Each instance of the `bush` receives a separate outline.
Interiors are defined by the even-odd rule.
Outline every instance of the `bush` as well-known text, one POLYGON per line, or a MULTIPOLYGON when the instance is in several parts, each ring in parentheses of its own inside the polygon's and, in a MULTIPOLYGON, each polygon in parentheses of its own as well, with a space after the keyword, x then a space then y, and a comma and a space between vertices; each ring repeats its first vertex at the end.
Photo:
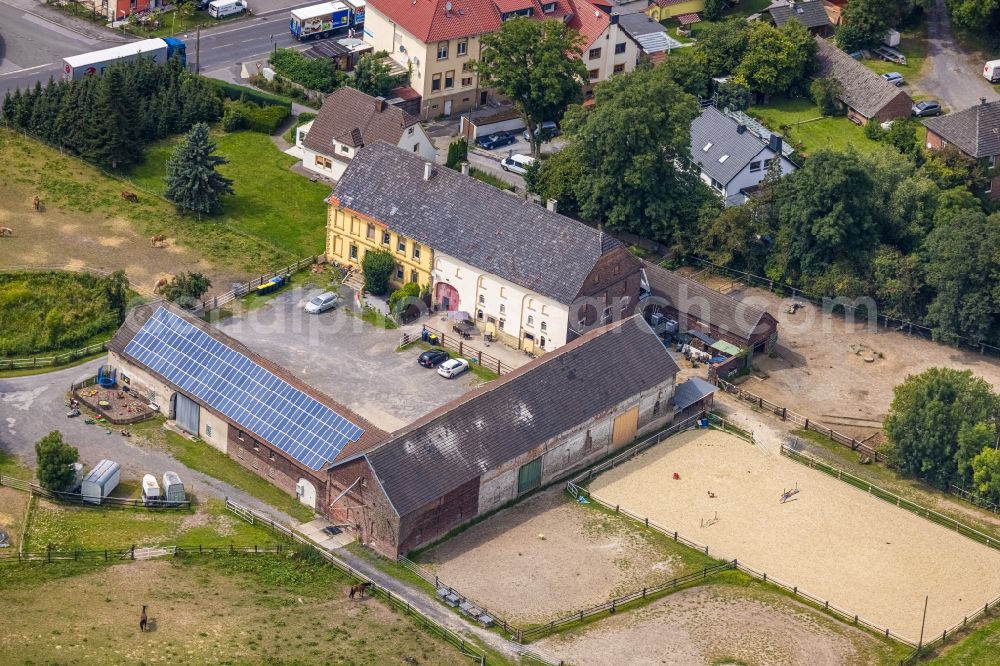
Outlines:
POLYGON ((397 315, 408 306, 415 303, 419 298, 421 294, 421 286, 417 283, 412 282, 405 285, 391 294, 388 300, 388 305, 391 312, 397 315))
POLYGON ((460 164, 468 159, 468 142, 464 137, 449 145, 446 167, 456 170, 460 164))
POLYGON ((291 108, 291 102, 278 96, 246 87, 214 79, 207 79, 219 92, 224 98, 235 101, 246 101, 265 106, 272 106, 277 105, 291 108))
POLYGON ((815 79, 810 86, 810 93, 813 100, 817 105, 823 115, 828 116, 836 115, 840 112, 841 108, 838 100, 842 94, 842 87, 838 80, 831 77, 815 79))
POLYGON ((36 443, 35 447, 37 459, 37 475, 41 486, 49 490, 60 491, 68 490, 74 479, 74 469, 70 466, 80 458, 77 449, 65 443, 59 431, 52 431, 36 443))
POLYGON ((290 114, 290 108, 286 106, 263 106, 246 101, 228 101, 222 121, 222 126, 225 131, 230 132, 245 129, 264 134, 273 134, 290 114))
POLYGON ((268 59, 271 65, 277 73, 309 89, 325 93, 331 93, 346 84, 347 78, 346 74, 336 69, 332 60, 326 59, 311 59, 292 49, 279 49, 268 59))
POLYGON ((267 90, 305 105, 315 108, 319 108, 322 103, 322 94, 317 92, 310 93, 303 88, 292 83, 279 75, 275 75, 273 80, 269 81, 261 74, 256 74, 250 77, 251 84, 259 88, 267 90))
POLYGON ((881 128, 880 124, 876 118, 870 118, 864 127, 864 133, 866 137, 874 141, 879 141, 883 138, 885 131, 881 128))
POLYGON ((201 298, 211 286, 210 280, 204 275, 200 273, 181 273, 173 278, 163 289, 163 296, 172 301, 179 301, 182 307, 186 307, 201 298))
POLYGON ((364 278, 364 284, 366 291, 374 295, 381 296, 388 292, 389 280, 396 267, 396 260, 392 253, 384 249, 378 249, 367 252, 362 261, 362 267, 364 278))

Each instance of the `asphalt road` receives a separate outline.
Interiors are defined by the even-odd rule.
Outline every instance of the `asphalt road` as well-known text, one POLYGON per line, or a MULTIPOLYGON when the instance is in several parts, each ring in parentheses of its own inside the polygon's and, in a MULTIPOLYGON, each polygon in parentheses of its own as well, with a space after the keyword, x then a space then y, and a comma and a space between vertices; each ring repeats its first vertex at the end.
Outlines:
POLYGON ((950 20, 944 0, 936 0, 928 15, 928 58, 930 65, 918 84, 920 88, 939 100, 953 112, 967 108, 979 103, 981 96, 991 101, 1000 99, 1000 95, 981 75, 983 63, 961 48, 953 39, 950 20))

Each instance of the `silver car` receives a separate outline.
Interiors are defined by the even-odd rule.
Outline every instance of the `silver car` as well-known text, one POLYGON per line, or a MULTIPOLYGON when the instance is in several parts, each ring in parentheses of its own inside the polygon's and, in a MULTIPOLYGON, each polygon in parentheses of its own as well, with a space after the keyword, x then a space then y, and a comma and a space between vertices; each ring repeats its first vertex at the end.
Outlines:
POLYGON ((334 308, 338 307, 340 301, 338 295, 333 292, 325 292, 312 298, 305 306, 305 312, 312 314, 318 314, 334 308))

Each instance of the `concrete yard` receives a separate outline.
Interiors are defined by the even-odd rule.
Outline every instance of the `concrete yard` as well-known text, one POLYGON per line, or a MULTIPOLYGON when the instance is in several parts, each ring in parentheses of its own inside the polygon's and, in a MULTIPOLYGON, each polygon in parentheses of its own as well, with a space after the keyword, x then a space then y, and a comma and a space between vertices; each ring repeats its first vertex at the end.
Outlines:
POLYGON ((737 558, 746 565, 815 596, 914 642, 918 640, 925 595, 929 595, 925 636, 936 636, 1000 594, 1000 552, 875 498, 828 475, 713 429, 683 432, 592 481, 592 494, 708 546, 717 557, 737 558), (798 486, 800 492, 784 503, 778 502, 784 490, 798 486), (702 527, 702 521, 718 517, 717 523, 702 527))

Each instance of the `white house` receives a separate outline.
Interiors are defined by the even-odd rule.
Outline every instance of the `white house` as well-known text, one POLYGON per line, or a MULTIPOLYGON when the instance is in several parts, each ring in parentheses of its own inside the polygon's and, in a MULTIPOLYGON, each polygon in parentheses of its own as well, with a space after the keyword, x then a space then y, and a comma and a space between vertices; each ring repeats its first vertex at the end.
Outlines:
POLYGON ((726 206, 743 204, 747 199, 747 190, 759 184, 765 177, 774 159, 780 159, 781 172, 784 176, 797 168, 782 152, 782 138, 778 135, 769 132, 767 140, 750 129, 747 125, 709 105, 692 123, 690 152, 692 163, 700 172, 701 179, 721 196, 726 206))
POLYGON ((368 144, 381 140, 418 155, 423 159, 433 161, 436 154, 434 146, 419 124, 418 119, 396 106, 391 105, 382 97, 372 97, 356 89, 345 86, 328 95, 315 120, 299 128, 296 142, 302 150, 304 168, 334 180, 339 180, 359 149, 368 144))

